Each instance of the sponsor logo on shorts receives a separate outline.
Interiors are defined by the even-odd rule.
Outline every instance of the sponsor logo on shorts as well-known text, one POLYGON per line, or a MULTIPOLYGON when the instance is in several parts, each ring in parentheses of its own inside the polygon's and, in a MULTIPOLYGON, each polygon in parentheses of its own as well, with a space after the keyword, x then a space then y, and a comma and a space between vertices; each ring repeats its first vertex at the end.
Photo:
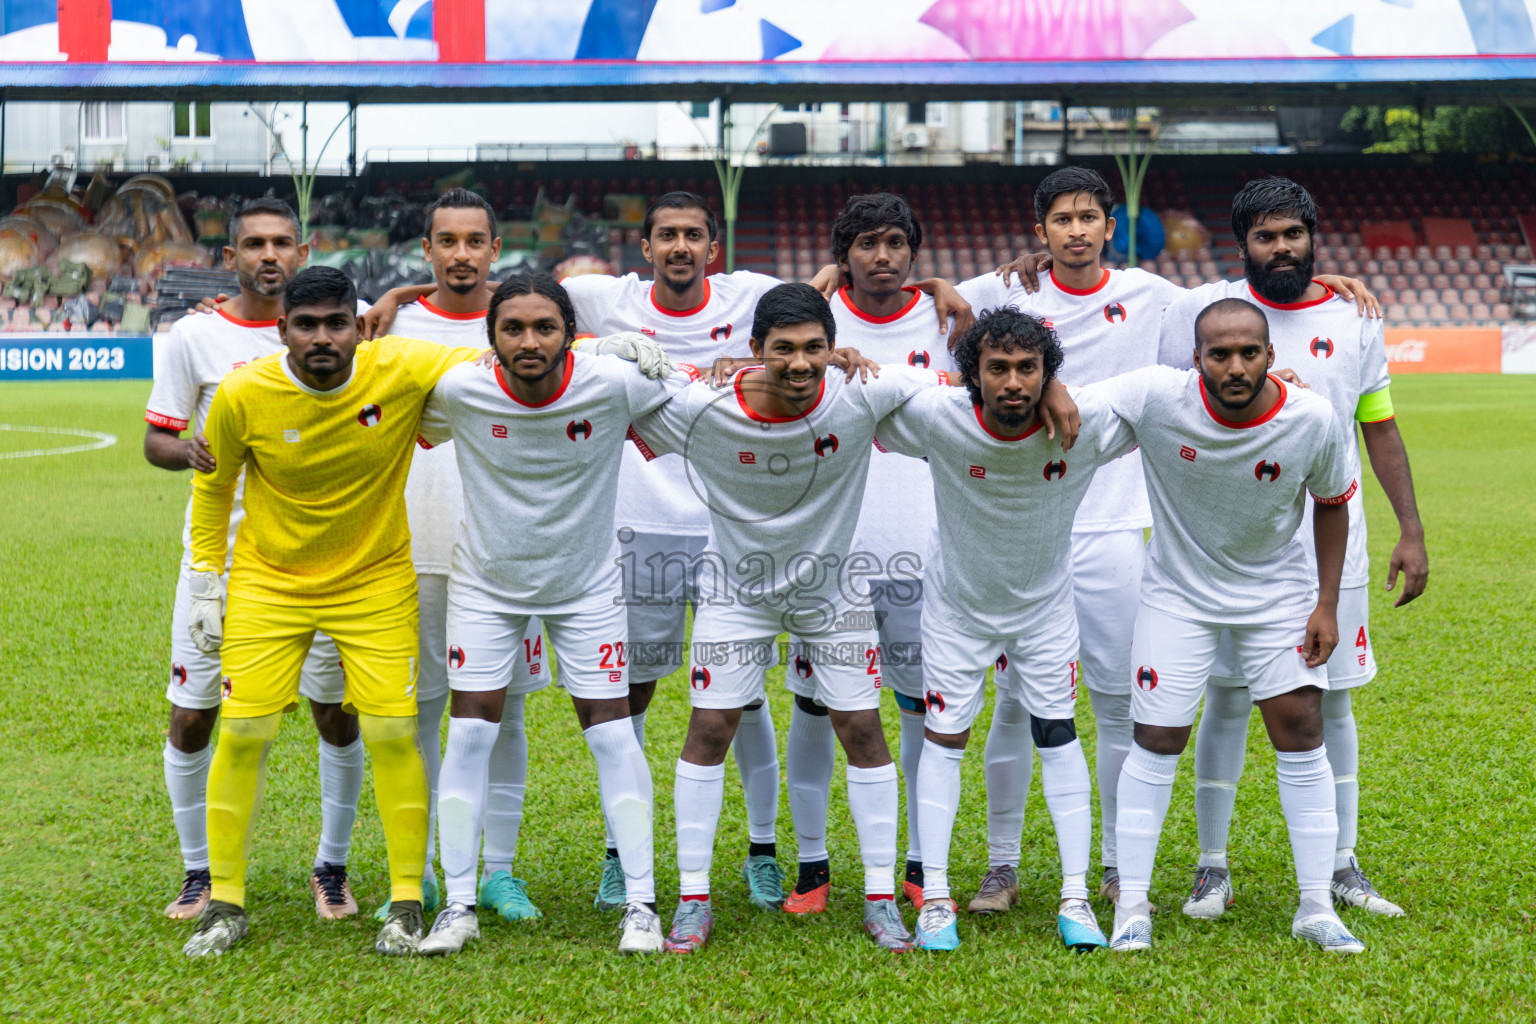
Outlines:
POLYGON ((931 360, 927 351, 923 350, 915 350, 910 352, 907 361, 910 366, 921 368, 928 368, 930 364, 931 360))
POLYGON ((1180 447, 1179 455, 1183 460, 1194 462, 1197 456, 1197 452, 1195 448, 1185 445, 1180 447))
POLYGON ((713 328, 710 333, 710 337, 712 341, 728 340, 732 332, 732 324, 728 323, 713 328))
POLYGON ((173 661, 171 672, 172 681, 178 686, 185 686, 188 676, 186 669, 182 664, 173 661))
POLYGON ((579 435, 582 440, 590 438, 593 429, 590 421, 585 419, 581 421, 571 420, 566 427, 566 434, 571 441, 576 441, 579 435))
POLYGON ((812 663, 807 658, 802 655, 796 655, 794 659, 794 667, 796 674, 803 679, 807 679, 811 677, 813 673, 812 663))
POLYGON ((464 664, 466 659, 464 650, 456 645, 450 646, 448 654, 448 661, 449 667, 456 670, 461 668, 464 664))
POLYGON ((938 713, 942 713, 946 709, 946 704, 942 694, 935 690, 930 689, 926 691, 925 698, 925 703, 929 709, 938 713))
POLYGON ((1043 471, 1044 480, 1050 481, 1064 477, 1067 469, 1067 465, 1064 461, 1058 460, 1047 463, 1043 471))
POLYGON ((222 676, 221 687, 221 691, 223 699, 227 700, 231 698, 232 692, 232 682, 229 675, 222 676))
POLYGON ((359 412, 357 416, 358 422, 365 427, 371 427, 377 425, 383 416, 380 407, 375 404, 367 404, 359 412))
POLYGON ((1006 671, 1008 664, 1007 654, 1005 653, 999 655, 995 662, 995 669, 998 671, 1006 671))
POLYGON ((824 457, 837 451, 839 442, 835 434, 829 434, 824 437, 820 437, 815 440, 813 446, 813 450, 818 457, 824 457))
POLYGON ((1139 688, 1145 691, 1152 691, 1158 686, 1158 674, 1152 667, 1144 665, 1138 668, 1136 675, 1136 683, 1139 688))
POLYGON ((1281 476, 1281 467, 1279 463, 1261 460, 1255 467, 1254 474, 1257 480, 1274 482, 1281 476))
POLYGON ((1330 358, 1334 350, 1334 344, 1330 338, 1318 337, 1314 337, 1309 344, 1309 349, 1313 357, 1330 358))
POLYGON ((711 675, 708 669, 703 666, 697 666, 691 671, 690 684, 693 689, 700 690, 704 690, 709 687, 711 680, 711 675))
POLYGON ((1112 302, 1105 306, 1103 312, 1105 319, 1112 324, 1117 324, 1125 321, 1127 317, 1126 311, 1123 305, 1117 302, 1112 302))

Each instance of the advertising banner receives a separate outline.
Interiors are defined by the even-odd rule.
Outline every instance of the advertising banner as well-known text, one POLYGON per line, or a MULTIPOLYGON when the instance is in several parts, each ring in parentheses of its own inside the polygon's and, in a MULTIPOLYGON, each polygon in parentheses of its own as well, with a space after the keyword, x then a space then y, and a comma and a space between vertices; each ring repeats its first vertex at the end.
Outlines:
POLYGON ((21 333, 17 334, 0 334, 0 380, 153 379, 153 341, 151 336, 47 333, 21 333))
POLYGON ((1401 328, 1385 327, 1385 345, 1390 373, 1394 375, 1410 373, 1501 373, 1503 331, 1498 327, 1485 328, 1453 327, 1401 328))

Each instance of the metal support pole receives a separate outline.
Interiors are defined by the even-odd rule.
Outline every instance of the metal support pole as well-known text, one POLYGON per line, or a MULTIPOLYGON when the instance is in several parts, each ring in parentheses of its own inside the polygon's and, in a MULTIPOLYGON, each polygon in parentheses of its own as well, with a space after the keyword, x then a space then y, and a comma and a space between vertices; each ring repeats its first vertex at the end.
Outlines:
POLYGON ((349 177, 355 180, 357 176, 357 101, 349 101, 349 152, 348 161, 349 177))
POLYGON ((1059 109, 1062 126, 1062 131, 1059 148, 1059 157, 1058 162, 1064 164, 1068 163, 1070 142, 1068 117, 1069 109, 1069 102, 1067 98, 1062 98, 1059 102, 1059 109))
POLYGON ((1015 165, 1022 165, 1024 161, 1024 131, 1023 126, 1025 105, 1023 100, 1014 102, 1014 127, 1013 140, 1015 165))

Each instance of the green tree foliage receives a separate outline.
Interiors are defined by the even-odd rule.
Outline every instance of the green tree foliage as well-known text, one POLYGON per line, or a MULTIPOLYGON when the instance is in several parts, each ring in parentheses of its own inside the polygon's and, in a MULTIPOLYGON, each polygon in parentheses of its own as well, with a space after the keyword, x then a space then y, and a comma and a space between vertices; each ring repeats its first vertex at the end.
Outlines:
POLYGON ((1530 149, 1529 137, 1509 110, 1496 107, 1439 106, 1426 109, 1421 127, 1419 110, 1411 107, 1371 107, 1350 107, 1339 126, 1346 131, 1365 133, 1372 141, 1363 151, 1367 153, 1460 152, 1500 152, 1513 148, 1530 149))

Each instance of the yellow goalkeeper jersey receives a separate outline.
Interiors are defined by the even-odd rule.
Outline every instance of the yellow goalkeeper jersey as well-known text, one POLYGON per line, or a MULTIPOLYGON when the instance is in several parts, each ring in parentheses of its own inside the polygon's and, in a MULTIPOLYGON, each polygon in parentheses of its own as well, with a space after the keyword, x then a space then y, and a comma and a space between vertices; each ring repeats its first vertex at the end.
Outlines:
POLYGON ((195 473, 192 518, 192 556, 194 569, 221 571, 226 561, 227 523, 240 471, 245 468, 244 519, 238 532, 229 583, 230 593, 265 602, 324 604, 367 597, 415 585, 403 492, 426 399, 444 371, 478 357, 480 348, 451 348, 416 339, 389 336, 358 345, 349 382, 331 391, 315 391, 294 375, 284 350, 226 375, 215 395, 203 429, 218 466, 212 474, 195 473))

